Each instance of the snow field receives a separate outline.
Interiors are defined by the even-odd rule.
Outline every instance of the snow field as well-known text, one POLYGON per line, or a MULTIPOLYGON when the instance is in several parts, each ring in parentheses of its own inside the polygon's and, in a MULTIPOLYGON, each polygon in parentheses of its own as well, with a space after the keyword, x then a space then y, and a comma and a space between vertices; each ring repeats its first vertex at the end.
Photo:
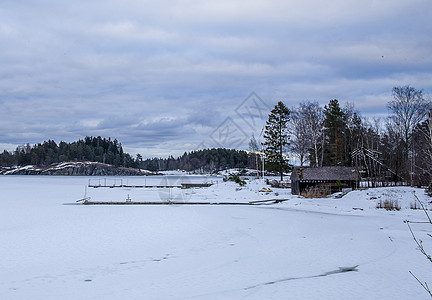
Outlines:
MULTIPOLYGON (((1 244, 0 299, 348 299, 428 299, 427 295, 407 271, 411 271, 425 280, 432 277, 430 263, 418 252, 403 219, 425 220, 423 211, 408 209, 414 190, 422 201, 428 201, 421 189, 393 188, 353 191, 341 199, 303 199, 292 195, 286 190, 275 190, 279 195, 256 192, 263 186, 261 182, 251 181, 241 190, 232 182, 220 182, 209 188, 186 190, 192 200, 205 200, 244 201, 279 198, 290 200, 280 204, 253 206, 196 206, 178 205, 156 206, 94 206, 70 205, 83 196, 88 177, 2 176, 0 180, 0 238, 1 244), (374 208, 379 198, 398 197, 402 210, 391 212, 374 208), (355 271, 340 272, 340 268, 351 268, 355 271)), ((151 199, 159 196, 159 190, 99 188, 88 190, 88 196, 99 199, 116 201, 125 199, 128 192, 132 198, 151 199)), ((427 249, 432 249, 432 245, 424 235, 431 230, 426 224, 413 224, 413 228, 424 241, 427 249)))

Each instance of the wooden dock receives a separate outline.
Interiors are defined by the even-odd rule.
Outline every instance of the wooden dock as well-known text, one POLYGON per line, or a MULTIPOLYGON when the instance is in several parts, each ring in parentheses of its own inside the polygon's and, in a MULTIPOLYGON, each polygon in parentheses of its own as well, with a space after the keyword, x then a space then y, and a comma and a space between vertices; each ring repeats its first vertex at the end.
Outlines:
POLYGON ((213 183, 182 183, 181 186, 182 189, 194 188, 198 188, 209 187, 213 185, 213 183))
POLYGON ((114 184, 110 185, 104 184, 93 184, 89 183, 88 187, 95 188, 182 188, 180 189, 198 188, 209 187, 213 185, 213 183, 183 183, 180 185, 138 185, 118 184, 114 184))
POLYGON ((88 185, 88 187, 95 188, 182 188, 182 186, 180 185, 126 185, 123 184, 119 185, 88 185))
POLYGON ((290 199, 270 199, 268 200, 262 200, 246 202, 211 202, 189 201, 147 201, 143 202, 125 201, 113 201, 95 202, 87 200, 82 202, 83 205, 253 205, 257 205, 270 204, 281 203, 290 199))
POLYGON ((83 202, 84 205, 254 205, 254 204, 247 202, 175 202, 177 201, 167 202, 158 201, 150 202, 117 202, 93 202, 89 201, 87 202, 83 202))

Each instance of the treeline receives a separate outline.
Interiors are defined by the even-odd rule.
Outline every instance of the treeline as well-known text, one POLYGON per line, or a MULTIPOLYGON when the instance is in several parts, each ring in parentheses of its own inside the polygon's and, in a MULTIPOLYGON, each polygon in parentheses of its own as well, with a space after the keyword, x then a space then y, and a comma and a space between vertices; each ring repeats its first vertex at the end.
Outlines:
POLYGON ((425 185, 430 183, 432 179, 432 134, 431 103, 423 97, 422 91, 409 86, 393 87, 393 98, 386 104, 390 115, 384 119, 375 118, 371 119, 364 118, 355 110, 354 105, 340 106, 338 100, 334 99, 322 108, 315 102, 306 101, 291 109, 289 126, 290 140, 289 151, 296 154, 301 165, 306 164, 313 166, 355 166, 359 171, 362 177, 368 180, 373 185, 381 185, 386 182, 403 182, 408 184, 425 185))
POLYGON ((1 166, 23 166, 27 165, 46 166, 51 164, 69 161, 85 161, 98 162, 115 165, 115 166, 134 167, 134 160, 128 153, 124 153, 121 143, 116 139, 113 140, 99 137, 86 137, 70 144, 62 141, 58 145, 54 140, 49 140, 32 146, 29 144, 18 146, 14 152, 3 151, 0 155, 0 162, 1 166))
POLYGON ((194 151, 189 153, 185 152, 182 156, 175 158, 171 156, 167 158, 161 158, 143 159, 141 154, 137 154, 135 158, 123 151, 122 144, 116 139, 96 137, 87 137, 72 143, 60 142, 58 145, 55 141, 50 140, 31 146, 30 144, 18 146, 15 151, 11 152, 5 151, 0 154, 0 165, 6 167, 32 165, 44 167, 52 164, 69 161, 87 161, 104 163, 113 165, 119 167, 128 167, 144 169, 152 171, 179 170, 191 171, 198 170, 209 172, 214 172, 229 168, 246 168, 251 166, 256 157, 244 151, 229 149, 209 149, 194 151))
POLYGON ((248 152, 240 150, 219 148, 215 149, 207 149, 195 151, 188 153, 185 152, 182 156, 175 158, 171 156, 167 158, 155 158, 143 160, 140 160, 140 155, 137 155, 137 166, 140 168, 152 171, 177 170, 193 171, 214 172, 226 169, 235 168, 251 168, 255 166, 254 164, 255 158, 254 154, 248 154, 248 152))

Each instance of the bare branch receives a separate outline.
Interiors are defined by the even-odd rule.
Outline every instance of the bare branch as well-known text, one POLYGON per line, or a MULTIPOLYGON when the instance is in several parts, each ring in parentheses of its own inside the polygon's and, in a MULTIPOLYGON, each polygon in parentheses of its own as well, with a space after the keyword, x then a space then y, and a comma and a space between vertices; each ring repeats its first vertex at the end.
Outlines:
POLYGON ((410 270, 409 272, 418 282, 429 294, 432 298, 432 293, 428 286, 426 282, 422 283, 410 270))
POLYGON ((409 221, 405 221, 405 222, 407 225, 416 244, 417 244, 418 248, 423 255, 431 262, 432 262, 432 258, 426 251, 423 246, 422 241, 417 239, 417 238, 412 230, 412 229, 409 223, 410 223, 409 221))
POLYGON ((413 194, 416 199, 421 206, 423 211, 424 211, 428 219, 429 223, 431 223, 432 225, 432 221, 427 211, 427 210, 424 205, 419 199, 415 193, 414 191, 413 194))

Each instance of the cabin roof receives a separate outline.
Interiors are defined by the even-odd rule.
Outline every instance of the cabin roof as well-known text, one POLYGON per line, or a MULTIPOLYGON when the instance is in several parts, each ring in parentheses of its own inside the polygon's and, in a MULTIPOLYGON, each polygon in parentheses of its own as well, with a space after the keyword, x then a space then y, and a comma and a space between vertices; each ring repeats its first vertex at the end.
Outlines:
POLYGON ((357 170, 352 167, 328 166, 330 167, 295 167, 292 172, 291 179, 292 181, 299 180, 322 180, 335 181, 340 180, 351 181, 355 181, 359 180, 359 176, 357 170))

